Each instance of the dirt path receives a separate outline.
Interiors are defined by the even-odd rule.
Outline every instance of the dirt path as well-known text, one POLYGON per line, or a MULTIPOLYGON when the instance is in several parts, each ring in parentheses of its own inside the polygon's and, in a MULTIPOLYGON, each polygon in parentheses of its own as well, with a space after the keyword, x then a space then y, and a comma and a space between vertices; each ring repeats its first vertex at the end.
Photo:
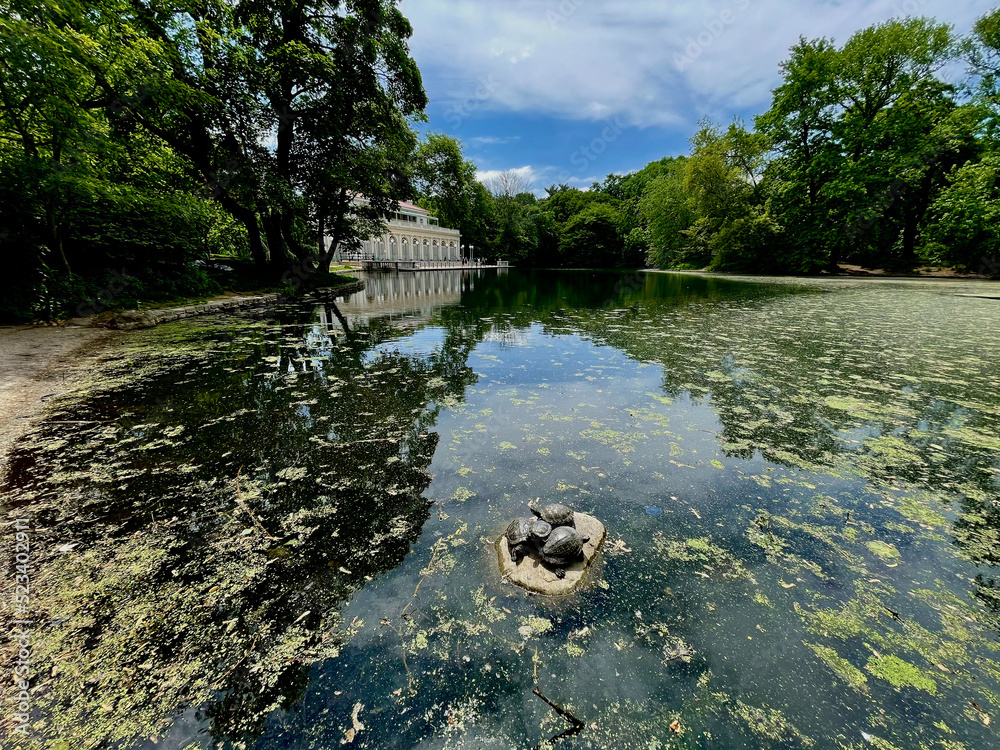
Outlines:
POLYGON ((45 408, 46 401, 67 391, 83 368, 96 354, 107 339, 116 334, 103 329, 76 327, 21 327, 0 327, 0 479, 6 472, 8 454, 13 443, 28 431, 45 408))

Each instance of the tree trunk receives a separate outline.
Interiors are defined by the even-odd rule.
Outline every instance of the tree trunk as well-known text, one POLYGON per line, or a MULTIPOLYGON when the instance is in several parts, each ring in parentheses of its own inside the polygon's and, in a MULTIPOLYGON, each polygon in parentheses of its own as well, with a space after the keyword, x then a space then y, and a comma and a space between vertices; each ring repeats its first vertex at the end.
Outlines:
MULTIPOLYGON (((330 246, 320 253, 320 261, 318 267, 323 269, 328 270, 338 246, 343 237, 344 229, 344 217, 350 205, 350 201, 347 196, 347 189, 341 189, 336 201, 335 206, 336 213, 333 224, 333 228, 330 246)), ((325 210, 323 213, 325 220, 325 210)))
POLYGON ((300 261, 307 259, 311 254, 309 248, 302 245, 294 235, 292 223, 292 216, 290 210, 286 209, 277 214, 276 222, 286 247, 300 261))
POLYGON ((277 218, 273 213, 270 213, 262 219, 264 233, 270 253, 270 263, 275 269, 287 265, 288 259, 277 218))
POLYGON ((69 276, 73 273, 65 253, 59 226, 55 218, 55 213, 54 209, 48 209, 46 213, 48 214, 49 232, 49 238, 48 245, 53 254, 58 256, 61 261, 64 268, 69 276))
POLYGON ((834 244, 831 248, 829 261, 828 262, 828 271, 832 274, 839 274, 840 248, 838 244, 834 244))
POLYGON ((907 210, 904 214, 904 221, 902 239, 902 254, 901 258, 902 262, 908 266, 912 266, 916 261, 915 247, 917 234, 917 221, 916 212, 907 210))
POLYGON ((219 203, 232 217, 246 227, 251 255, 257 268, 262 268, 267 265, 268 257, 262 242, 260 228, 257 216, 254 212, 242 206, 226 192, 216 197, 219 203))
POLYGON ((321 208, 318 217, 318 238, 317 257, 322 257, 326 254, 325 235, 325 215, 321 208))

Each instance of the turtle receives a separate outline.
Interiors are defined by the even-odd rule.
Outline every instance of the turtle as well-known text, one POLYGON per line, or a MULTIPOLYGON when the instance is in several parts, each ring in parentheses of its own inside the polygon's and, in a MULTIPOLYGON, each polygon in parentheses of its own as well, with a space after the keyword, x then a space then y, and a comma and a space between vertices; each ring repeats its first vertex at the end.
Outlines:
POLYGON ((517 563, 532 550, 538 548, 548 536, 551 531, 551 527, 548 523, 541 521, 534 516, 515 518, 509 525, 505 533, 512 562, 517 563))
POLYGON ((539 509, 532 507, 530 509, 533 514, 543 520, 549 523, 553 528, 566 527, 575 528, 574 512, 571 508, 564 504, 560 503, 551 503, 539 509))
POLYGON ((561 579, 565 577, 565 566, 583 557, 583 545, 590 541, 590 536, 582 536, 573 528, 566 526, 561 526, 553 529, 539 549, 538 554, 544 562, 555 567, 554 571, 557 577, 561 579))

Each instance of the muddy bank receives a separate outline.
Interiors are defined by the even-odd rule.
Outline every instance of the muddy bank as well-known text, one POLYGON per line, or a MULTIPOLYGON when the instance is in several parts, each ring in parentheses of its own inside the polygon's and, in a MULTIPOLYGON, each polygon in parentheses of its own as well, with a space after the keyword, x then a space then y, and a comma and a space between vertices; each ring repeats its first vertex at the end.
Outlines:
MULTIPOLYGON (((193 317, 231 312, 248 311, 272 306, 287 299, 285 293, 263 293, 246 295, 226 295, 201 303, 147 310, 127 310, 108 312, 95 316, 70 320, 68 324, 74 326, 92 326, 123 330, 131 330, 154 327, 160 324, 193 317)), ((366 282, 360 280, 335 287, 314 290, 309 296, 318 299, 336 299, 364 290, 366 282)))
MULTIPOLYGON (((280 294, 254 294, 223 297, 198 304, 142 311, 121 311, 71 320, 64 326, 22 326, 0 327, 0 478, 6 473, 9 450, 16 441, 27 432, 44 410, 46 402, 69 391, 98 355, 102 347, 115 333, 106 329, 130 330, 149 327, 186 318, 230 312, 241 312, 272 306, 285 298, 280 294)), ((365 289, 363 280, 341 286, 314 291, 311 296, 320 299, 338 298, 365 289)))
POLYGON ((21 326, 17 327, 0 327, 0 477, 6 473, 8 453, 13 443, 27 432, 44 410, 47 401, 69 391, 109 339, 117 334, 102 329, 74 327, 21 326))

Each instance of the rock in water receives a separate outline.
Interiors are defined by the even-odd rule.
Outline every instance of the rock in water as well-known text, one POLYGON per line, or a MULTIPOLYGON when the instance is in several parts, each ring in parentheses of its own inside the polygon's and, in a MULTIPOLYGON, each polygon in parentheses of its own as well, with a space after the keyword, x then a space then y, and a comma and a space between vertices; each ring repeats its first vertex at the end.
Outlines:
POLYGON ((106 325, 110 328, 124 331, 142 329, 155 327, 157 323, 156 319, 151 315, 135 310, 127 310, 115 313, 111 316, 106 325))
POLYGON ((583 585, 588 570, 595 559, 606 538, 606 530, 603 524, 591 515, 580 513, 574 513, 574 524, 577 531, 581 536, 589 536, 589 540, 583 546, 583 558, 565 566, 565 577, 560 579, 552 567, 547 566, 534 554, 526 555, 516 564, 511 558, 510 551, 505 533, 501 535, 496 544, 498 553, 501 575, 515 584, 535 593, 554 596, 571 594, 583 585))

